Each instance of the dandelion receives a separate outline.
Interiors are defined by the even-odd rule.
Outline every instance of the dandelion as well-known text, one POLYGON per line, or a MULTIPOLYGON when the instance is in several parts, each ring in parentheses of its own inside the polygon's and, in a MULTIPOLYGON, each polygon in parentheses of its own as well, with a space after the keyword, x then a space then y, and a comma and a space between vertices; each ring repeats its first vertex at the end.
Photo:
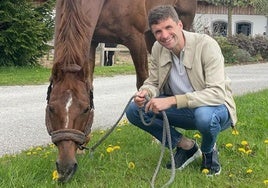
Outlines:
POLYGON ((224 146, 227 148, 229 148, 233 147, 233 144, 232 143, 228 143, 224 146))
POLYGON ((268 185, 268 179, 266 180, 265 180, 262 182, 266 185, 268 185))
POLYGON ((201 138, 200 134, 197 133, 196 135, 195 133, 193 137, 197 139, 201 138))
POLYGON ((58 170, 54 170, 52 174, 52 179, 54 180, 58 180, 59 176, 58 172, 56 171, 58 170))
POLYGON ((37 151, 42 151, 42 148, 41 147, 37 147, 36 150, 37 151))
POLYGON ((107 153, 110 153, 114 150, 112 146, 110 146, 106 149, 107 153))
POLYGON ((32 154, 31 151, 27 152, 26 155, 28 155, 28 156, 32 154))
POLYGON ((208 174, 209 172, 210 171, 206 168, 205 167, 202 171, 203 174, 208 174))
POLYGON ((266 144, 268 144, 268 139, 267 139, 263 142, 266 144))
POLYGON ((135 167, 135 166, 134 162, 129 162, 128 165, 129 170, 130 169, 134 169, 135 167))
POLYGON ((232 130, 232 135, 239 135, 239 132, 235 129, 232 130))
POLYGON ((254 171, 252 169, 248 169, 246 172, 248 174, 250 174, 254 171))
POLYGON ((233 174, 229 174, 229 176, 231 179, 234 175, 233 174))
POLYGON ((246 154, 251 154, 252 152, 252 150, 250 149, 248 150, 246 150, 246 154))
POLYGON ((246 153, 246 150, 243 148, 238 148, 238 152, 239 151, 243 153, 246 153))
POLYGON ((100 134, 104 134, 105 131, 101 130, 100 133, 100 134))
POLYGON ((248 145, 248 142, 247 141, 243 141, 242 140, 241 145, 246 146, 248 145))
POLYGON ((114 146, 113 149, 114 150, 119 150, 120 148, 120 146, 116 145, 118 146, 114 146))

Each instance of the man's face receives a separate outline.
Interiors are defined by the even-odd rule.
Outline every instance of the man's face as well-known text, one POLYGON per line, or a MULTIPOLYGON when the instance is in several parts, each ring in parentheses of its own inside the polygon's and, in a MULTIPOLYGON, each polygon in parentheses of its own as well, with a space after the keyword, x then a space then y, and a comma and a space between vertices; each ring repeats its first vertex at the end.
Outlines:
POLYGON ((154 35, 157 41, 163 46, 170 50, 173 50, 180 47, 181 46, 183 41, 183 37, 182 30, 183 26, 180 20, 178 23, 177 23, 170 18, 168 18, 168 19, 160 21, 158 24, 153 24, 151 27, 152 32, 154 35))

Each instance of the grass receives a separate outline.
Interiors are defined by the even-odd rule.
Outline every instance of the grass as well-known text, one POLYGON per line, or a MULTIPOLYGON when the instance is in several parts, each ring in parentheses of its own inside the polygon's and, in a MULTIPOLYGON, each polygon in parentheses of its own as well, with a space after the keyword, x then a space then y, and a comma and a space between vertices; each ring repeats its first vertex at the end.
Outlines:
MULTIPOLYGON (((51 69, 42 67, 0 67, 0 86, 13 85, 31 85, 44 84, 48 82, 50 77, 51 71, 51 69)), ((95 77, 102 76, 112 76, 120 74, 120 75, 127 74, 134 74, 135 70, 133 65, 129 63, 124 63, 126 64, 118 64, 111 66, 96 66, 95 68, 94 75, 95 77)))
MULTIPOLYGON (((87 150, 86 155, 81 155, 77 156, 79 166, 78 170, 69 183, 62 185, 57 183, 52 177, 52 173, 55 169, 55 164, 57 153, 57 148, 53 145, 35 147, 16 155, 9 155, 0 158, 0 187, 6 188, 21 187, 56 188, 60 187, 69 188, 83 187, 92 188, 109 188, 128 187, 132 188, 145 187, 150 187, 150 180, 155 170, 159 158, 161 146, 153 142, 151 136, 131 125, 125 120, 120 123, 116 129, 96 150, 92 157, 87 150), (110 152, 107 152, 109 147, 118 148, 110 152)), ((235 97, 237 108, 238 118, 237 129, 239 134, 233 134, 231 129, 225 131, 221 133, 218 139, 218 147, 220 154, 220 160, 223 168, 220 176, 211 178, 207 177, 199 171, 201 159, 195 161, 188 166, 182 171, 176 171, 176 176, 175 180, 171 186, 173 188, 183 187, 192 188, 250 188, 254 187, 263 188, 268 187, 268 102, 267 98, 268 94, 268 90, 264 90, 256 93, 251 93, 243 96, 235 97)), ((170 178, 170 171, 162 167, 156 181, 156 187, 160 187, 170 178)), ((103 135, 105 131, 97 130, 93 132, 92 139, 89 146, 94 145, 103 135)), ((200 143, 201 139, 197 137, 197 131, 183 131, 184 134, 195 139, 200 143)), ((162 163, 163 167, 169 160, 169 155, 167 150, 162 163)))

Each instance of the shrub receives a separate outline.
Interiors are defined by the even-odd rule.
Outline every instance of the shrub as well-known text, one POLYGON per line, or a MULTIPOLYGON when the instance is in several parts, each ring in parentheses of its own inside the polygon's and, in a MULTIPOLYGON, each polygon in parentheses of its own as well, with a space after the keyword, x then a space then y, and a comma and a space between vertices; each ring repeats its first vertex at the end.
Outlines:
POLYGON ((251 56, 255 56, 257 53, 255 49, 253 44, 254 42, 253 38, 249 36, 247 36, 243 34, 238 34, 234 35, 230 37, 228 37, 228 41, 232 44, 238 46, 238 48, 245 50, 250 53, 251 56))
POLYGON ((254 40, 253 45, 256 52, 261 55, 262 58, 268 60, 268 37, 261 35, 256 35, 254 38, 254 40))
POLYGON ((0 25, 0 66, 14 65, 19 66, 29 65, 33 65, 37 63, 38 58, 43 56, 47 52, 48 48, 46 42, 52 39, 53 33, 53 18, 47 13, 51 12, 54 2, 51 0, 37 8, 31 3, 27 0, 1 0, 0 7, 0 18, 1 16, 0 25))
POLYGON ((254 62, 255 60, 246 50, 238 48, 239 49, 237 49, 233 52, 235 53, 234 55, 238 63, 239 62, 254 62))
POLYGON ((216 36, 218 37, 214 37, 214 38, 219 44, 221 48, 223 55, 225 59, 225 63, 231 63, 238 62, 236 55, 236 50, 237 52, 238 47, 232 44, 228 41, 226 37, 220 36, 216 36))

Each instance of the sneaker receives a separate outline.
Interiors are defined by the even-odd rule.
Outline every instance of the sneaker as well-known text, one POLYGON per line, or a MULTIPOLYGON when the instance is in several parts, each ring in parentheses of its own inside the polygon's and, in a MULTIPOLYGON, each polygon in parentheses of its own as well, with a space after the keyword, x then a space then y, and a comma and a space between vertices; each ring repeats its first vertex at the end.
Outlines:
POLYGON ((202 156, 202 161, 201 172, 203 172, 207 174, 207 176, 220 175, 221 171, 221 167, 218 158, 218 151, 215 149, 213 149, 213 151, 209 153, 203 153, 202 156), (207 170, 207 172, 204 172, 204 170, 207 170))
MULTIPOLYGON (((187 166, 189 164, 199 157, 201 157, 202 153, 197 144, 196 142, 193 147, 189 150, 185 150, 181 148, 177 147, 176 152, 174 156, 175 166, 176 169, 181 170, 187 166)), ((171 169, 172 167, 171 163, 168 163, 166 166, 167 169, 171 169)))

